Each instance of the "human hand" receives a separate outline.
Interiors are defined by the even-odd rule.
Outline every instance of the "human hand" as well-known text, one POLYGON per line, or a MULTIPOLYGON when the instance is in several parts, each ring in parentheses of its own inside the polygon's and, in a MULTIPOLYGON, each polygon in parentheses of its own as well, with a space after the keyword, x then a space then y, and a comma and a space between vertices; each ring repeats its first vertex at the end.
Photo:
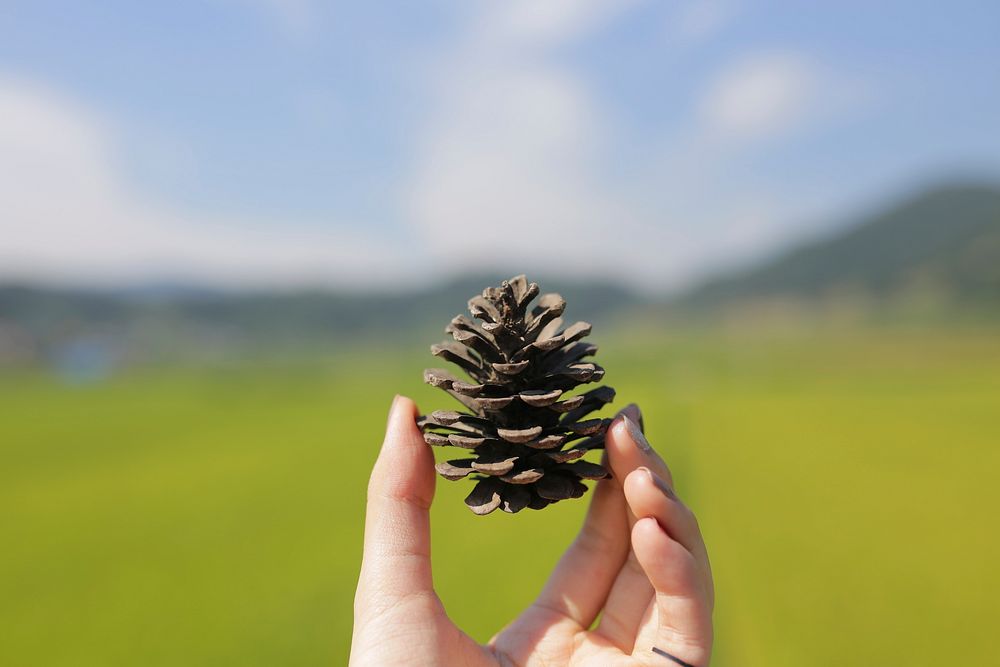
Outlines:
POLYGON ((385 440, 369 482, 363 563, 355 601, 355 620, 350 663, 353 667, 418 666, 501 666, 570 665, 598 667, 708 665, 712 642, 713 584, 706 549, 694 516, 675 494, 668 465, 649 446, 640 429, 641 416, 636 406, 624 408, 607 432, 605 462, 613 476, 598 482, 582 530, 559 562, 536 601, 485 645, 480 645, 451 622, 433 588, 431 575, 429 510, 435 487, 434 457, 416 425, 417 408, 411 400, 397 396, 390 411, 385 440))

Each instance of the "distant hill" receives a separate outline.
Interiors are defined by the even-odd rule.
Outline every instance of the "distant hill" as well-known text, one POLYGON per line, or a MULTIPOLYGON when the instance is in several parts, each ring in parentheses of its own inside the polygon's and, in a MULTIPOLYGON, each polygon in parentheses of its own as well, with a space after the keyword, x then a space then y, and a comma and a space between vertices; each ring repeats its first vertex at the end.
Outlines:
MULTIPOLYGON (((161 359, 221 359, 258 354, 290 354, 328 349, 340 341, 392 342, 407 341, 421 348, 443 336, 443 328, 452 317, 464 311, 467 299, 508 276, 468 277, 420 291, 391 294, 364 294, 317 290, 290 292, 222 292, 182 286, 130 287, 121 291, 72 290, 25 286, 0 286, 0 364, 58 359, 115 359, 123 363, 155 361, 161 359)), ((638 304, 639 298, 629 290, 607 283, 569 283, 533 277, 546 292, 559 292, 568 301, 567 318, 607 322, 616 311, 638 304)))
MULTIPOLYGON (((226 292, 181 285, 130 286, 117 291, 61 289, 16 285, 0 286, 0 365, 43 363, 90 373, 93 368, 182 359, 212 361, 263 355, 314 354, 333 349, 342 341, 391 342, 420 347, 436 340, 451 317, 463 311, 467 298, 507 276, 470 276, 424 290, 392 294, 359 294, 317 289, 292 292, 226 292)), ((735 312, 771 322, 775 313, 811 318, 828 312, 873 313, 888 319, 917 312, 947 322, 957 311, 1000 315, 1000 187, 964 185, 932 189, 867 218, 839 227, 839 232, 792 249, 754 267, 713 279, 663 305, 609 283, 570 283, 533 276, 545 291, 560 292, 568 301, 567 317, 613 326, 621 313, 650 316, 633 319, 661 327, 664 308, 673 326, 735 312)))
MULTIPOLYGON (((494 276, 479 278, 468 277, 419 291, 382 294, 351 293, 320 289, 296 291, 252 292, 230 292, 184 287, 131 287, 121 291, 61 289, 29 286, 0 286, 0 319, 33 329, 52 327, 101 327, 106 329, 127 326, 141 320, 237 329, 246 335, 326 336, 405 332, 426 325, 439 330, 455 315, 465 311, 466 301, 487 286, 498 284, 503 279, 494 276)), ((635 302, 637 297, 625 288, 598 282, 570 284, 565 282, 541 280, 543 291, 561 293, 569 303, 567 317, 594 318, 635 302)))
POLYGON ((837 233, 791 249, 754 267, 713 278, 678 298, 674 305, 690 310, 716 310, 723 307, 781 300, 815 303, 850 295, 880 306, 923 295, 939 304, 1000 306, 1000 186, 959 185, 932 189, 852 224, 840 227, 837 233))

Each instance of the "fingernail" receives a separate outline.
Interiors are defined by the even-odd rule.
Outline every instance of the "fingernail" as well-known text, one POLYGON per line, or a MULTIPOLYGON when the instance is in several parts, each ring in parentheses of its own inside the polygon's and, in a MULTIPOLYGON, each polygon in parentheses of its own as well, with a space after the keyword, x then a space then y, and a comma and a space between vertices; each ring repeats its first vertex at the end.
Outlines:
POLYGON ((658 475, 654 474, 650 469, 649 473, 649 477, 653 480, 653 484, 668 498, 677 499, 677 495, 667 482, 667 481, 658 475))
POLYGON ((676 499, 676 495, 671 487, 660 477, 644 466, 640 466, 637 470, 641 470, 648 476, 650 480, 663 494, 672 499, 676 499))
POLYGON ((644 422, 641 410, 636 403, 631 403, 620 410, 617 414, 620 416, 626 416, 639 425, 640 430, 644 430, 644 422))
POLYGON ((622 418, 630 437, 638 448, 644 452, 649 453, 653 451, 650 444, 644 435, 640 427, 625 413, 622 418))

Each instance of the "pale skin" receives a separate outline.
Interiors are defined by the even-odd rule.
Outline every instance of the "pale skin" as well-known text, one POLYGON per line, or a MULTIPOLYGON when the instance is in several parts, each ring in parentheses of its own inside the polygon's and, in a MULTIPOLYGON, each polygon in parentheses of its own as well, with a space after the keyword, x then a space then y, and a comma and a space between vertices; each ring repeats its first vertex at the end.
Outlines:
POLYGON ((647 443, 636 425, 642 421, 636 406, 621 411, 607 432, 605 462, 613 476, 597 482, 585 521, 534 603, 483 646, 451 622, 432 584, 429 509, 435 489, 434 458, 415 423, 417 407, 407 398, 397 396, 390 411, 385 439, 369 483, 363 561, 355 602, 355 619, 350 664, 354 667, 381 667, 392 665, 483 667, 642 666, 675 667, 680 663, 653 650, 658 649, 696 667, 708 666, 712 643, 713 584, 706 549, 695 517, 676 495, 670 470, 664 461, 647 443))

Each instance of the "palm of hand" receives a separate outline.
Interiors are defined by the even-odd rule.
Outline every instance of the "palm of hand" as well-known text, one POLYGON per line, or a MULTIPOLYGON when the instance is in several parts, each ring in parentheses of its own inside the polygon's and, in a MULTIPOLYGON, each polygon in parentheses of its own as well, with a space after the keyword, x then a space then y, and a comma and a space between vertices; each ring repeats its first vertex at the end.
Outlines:
POLYGON ((428 510, 433 492, 433 459, 414 424, 415 406, 405 398, 394 402, 385 443, 370 484, 364 565, 355 602, 355 629, 350 663, 356 667, 376 665, 549 666, 708 665, 712 639, 711 609, 714 595, 707 556, 694 515, 672 494, 670 472, 636 427, 637 408, 622 411, 633 419, 619 419, 608 432, 606 461, 613 471, 613 478, 599 482, 582 530, 559 563, 536 602, 483 647, 453 624, 431 585, 428 510))

